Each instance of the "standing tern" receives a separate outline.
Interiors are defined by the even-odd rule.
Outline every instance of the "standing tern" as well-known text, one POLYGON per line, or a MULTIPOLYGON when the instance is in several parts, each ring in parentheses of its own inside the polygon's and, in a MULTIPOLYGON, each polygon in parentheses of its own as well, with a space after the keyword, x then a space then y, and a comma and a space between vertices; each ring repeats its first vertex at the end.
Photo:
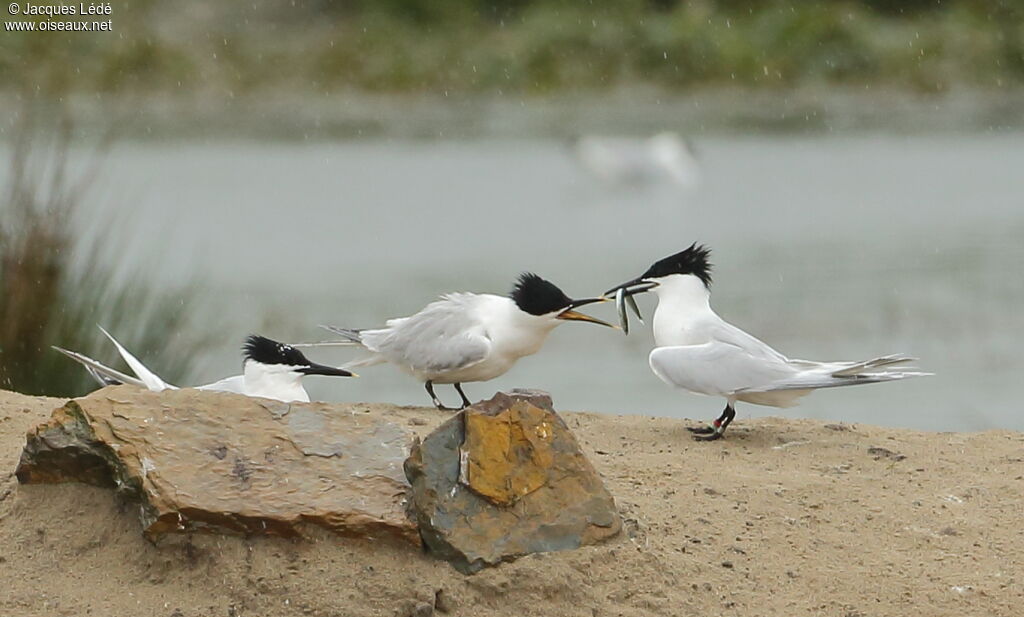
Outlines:
POLYGON ((556 285, 532 273, 523 273, 509 296, 468 293, 449 293, 412 316, 388 320, 384 328, 360 330, 322 326, 343 337, 344 341, 323 344, 360 345, 372 355, 345 366, 365 366, 389 362, 422 381, 434 405, 439 409, 447 409, 434 393, 433 384, 453 384, 462 399, 462 409, 471 404, 460 386, 464 382, 488 381, 505 373, 521 358, 538 352, 551 331, 565 320, 575 320, 616 327, 603 321, 575 311, 576 307, 607 300, 602 298, 571 299, 556 285))
MULTIPOLYGON (((350 371, 314 363, 308 360, 303 353, 291 346, 257 335, 252 335, 247 338, 243 348, 243 374, 227 378, 208 384, 194 387, 200 390, 231 392, 248 396, 274 399, 284 402, 309 402, 310 398, 300 381, 305 375, 354 376, 350 371)), ((82 354, 55 346, 54 349, 81 363, 101 386, 129 384, 155 391, 179 388, 166 382, 150 370, 101 327, 103 334, 107 336, 134 373, 134 377, 111 368, 82 354)))
POLYGON ((572 143, 573 152, 583 167, 595 176, 607 182, 622 184, 649 182, 666 179, 682 187, 693 187, 699 183, 700 175, 699 164, 689 143, 675 132, 663 132, 644 139, 621 137, 587 136, 576 138, 572 143))
POLYGON ((790 407, 814 389, 890 381, 931 374, 905 368, 895 371, 891 366, 910 362, 915 359, 897 354, 860 362, 819 362, 790 359, 756 338, 720 318, 710 307, 711 265, 708 261, 710 250, 695 243, 683 251, 656 262, 642 275, 612 288, 606 295, 624 288, 626 296, 651 290, 658 296, 658 305, 653 318, 653 328, 656 347, 650 354, 649 363, 654 374, 669 385, 701 394, 726 397, 727 404, 720 417, 709 427, 690 429, 698 440, 720 439, 734 418, 736 401, 776 407, 790 407))

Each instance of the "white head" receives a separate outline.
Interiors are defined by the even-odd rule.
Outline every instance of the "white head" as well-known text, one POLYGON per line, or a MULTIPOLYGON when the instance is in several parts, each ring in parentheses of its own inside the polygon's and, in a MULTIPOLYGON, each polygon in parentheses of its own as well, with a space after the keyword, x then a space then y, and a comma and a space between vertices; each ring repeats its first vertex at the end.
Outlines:
POLYGON ((352 376, 351 372, 309 361, 302 352, 291 346, 257 335, 252 335, 247 338, 243 348, 243 373, 245 382, 246 394, 287 401, 308 401, 309 397, 301 383, 301 378, 307 375, 352 376))

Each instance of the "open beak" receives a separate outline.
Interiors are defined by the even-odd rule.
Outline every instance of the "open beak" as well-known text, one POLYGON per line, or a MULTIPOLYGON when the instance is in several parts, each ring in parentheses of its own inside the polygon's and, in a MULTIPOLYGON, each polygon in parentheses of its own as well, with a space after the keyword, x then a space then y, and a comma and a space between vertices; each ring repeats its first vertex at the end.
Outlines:
POLYGON ((318 375, 329 376, 352 377, 359 377, 355 373, 342 369, 314 363, 309 366, 299 369, 299 372, 305 375, 318 375))
POLYGON ((626 297, 649 291, 660 285, 656 281, 646 280, 641 277, 639 277, 615 286, 604 293, 601 298, 607 301, 614 299, 615 292, 624 288, 626 297))
POLYGON ((577 307, 593 303, 609 301, 609 298, 601 297, 573 300, 567 308, 556 316, 559 319, 581 321, 593 323, 613 328, 618 328, 616 326, 585 314, 572 310, 577 307))

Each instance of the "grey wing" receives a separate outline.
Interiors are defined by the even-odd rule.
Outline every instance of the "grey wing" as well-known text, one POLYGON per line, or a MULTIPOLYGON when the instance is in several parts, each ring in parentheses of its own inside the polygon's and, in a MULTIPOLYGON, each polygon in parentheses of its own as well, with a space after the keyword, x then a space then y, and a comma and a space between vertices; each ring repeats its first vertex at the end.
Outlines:
POLYGON ((478 363, 486 358, 491 348, 491 342, 481 322, 473 316, 466 303, 452 298, 432 303, 415 315, 399 320, 391 320, 390 327, 378 330, 368 330, 361 333, 364 344, 367 348, 384 356, 389 361, 409 368, 418 372, 437 373, 463 369, 478 363))
POLYGON ((654 349, 649 356, 649 362, 653 372, 661 379, 670 385, 709 395, 726 395, 747 390, 759 390, 779 381, 793 376, 795 371, 784 362, 768 361, 734 345, 717 341, 699 345, 662 347, 654 349))
POLYGON ((724 343, 738 348, 752 357, 771 362, 786 363, 790 362, 788 358, 764 342, 741 329, 719 318, 716 323, 707 325, 710 337, 714 341, 724 343))

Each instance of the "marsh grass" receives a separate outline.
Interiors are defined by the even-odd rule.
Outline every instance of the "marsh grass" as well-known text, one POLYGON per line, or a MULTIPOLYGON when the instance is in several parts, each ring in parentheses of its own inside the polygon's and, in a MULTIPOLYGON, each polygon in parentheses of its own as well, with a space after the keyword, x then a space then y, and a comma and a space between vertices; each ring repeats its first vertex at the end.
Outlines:
POLYGON ((187 289, 155 290, 147 281, 143 271, 125 271, 118 267, 115 250, 119 227, 109 214, 84 222, 83 202, 92 192, 113 138, 103 138, 84 157, 85 165, 71 165, 72 127, 66 116, 56 119, 56 127, 47 125, 28 107, 19 119, 10 142, 10 163, 0 205, 0 388, 38 395, 77 396, 96 388, 96 384, 79 365, 51 349, 51 344, 79 351, 118 368, 123 366, 109 342, 98 332, 97 323, 104 326, 141 359, 158 355, 160 360, 152 367, 172 383, 190 377, 190 359, 196 356, 206 340, 193 330, 191 317, 198 301, 195 293, 187 289), (95 228, 90 241, 82 229, 95 228))
POLYGON ((338 2, 311 0, 283 5, 262 0, 251 3, 183 3, 196 6, 205 20, 198 30, 191 11, 170 0, 147 0, 118 5, 115 37, 79 37, 75 33, 13 34, 0 38, 0 80, 56 93, 143 91, 188 98, 204 93, 217 97, 284 91, 361 91, 385 93, 554 93, 572 90, 599 91, 643 83, 677 91, 721 86, 774 90, 842 84, 851 87, 876 86, 932 94, 958 87, 994 90, 1024 85, 1024 4, 1017 0, 826 0, 812 3, 789 0, 622 0, 611 3, 583 3, 560 0, 394 0, 338 2))

